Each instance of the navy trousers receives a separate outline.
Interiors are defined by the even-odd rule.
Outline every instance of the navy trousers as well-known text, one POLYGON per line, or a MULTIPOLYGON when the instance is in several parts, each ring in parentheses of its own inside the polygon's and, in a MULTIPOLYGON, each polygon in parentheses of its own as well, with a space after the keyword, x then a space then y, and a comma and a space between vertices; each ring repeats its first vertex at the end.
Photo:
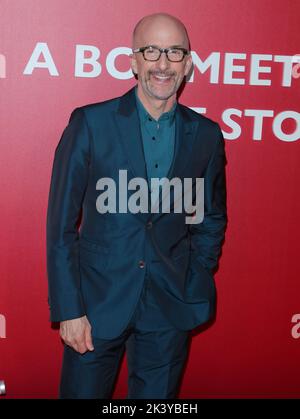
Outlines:
POLYGON ((93 337, 94 351, 81 354, 65 344, 64 349, 59 398, 84 398, 107 399, 112 398, 112 393, 123 353, 126 349, 128 373, 128 390, 127 399, 173 399, 177 397, 183 370, 187 357, 189 340, 190 336, 189 331, 181 331, 173 327, 161 312, 151 292, 151 283, 150 278, 146 276, 142 294, 130 322, 124 332, 116 338, 109 340, 93 337))

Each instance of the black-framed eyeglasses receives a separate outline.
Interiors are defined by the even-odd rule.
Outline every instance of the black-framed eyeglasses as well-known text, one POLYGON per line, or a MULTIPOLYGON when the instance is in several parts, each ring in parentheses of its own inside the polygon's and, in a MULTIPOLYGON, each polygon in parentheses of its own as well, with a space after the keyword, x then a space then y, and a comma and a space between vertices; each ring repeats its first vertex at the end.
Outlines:
POLYGON ((149 45, 151 46, 147 46, 139 48, 133 50, 134 53, 140 52, 142 53, 145 60, 150 61, 157 61, 160 59, 162 52, 166 53, 167 59, 172 62, 181 62, 184 58, 189 52, 187 49, 179 47, 161 48, 155 47, 157 46, 153 46, 149 45))

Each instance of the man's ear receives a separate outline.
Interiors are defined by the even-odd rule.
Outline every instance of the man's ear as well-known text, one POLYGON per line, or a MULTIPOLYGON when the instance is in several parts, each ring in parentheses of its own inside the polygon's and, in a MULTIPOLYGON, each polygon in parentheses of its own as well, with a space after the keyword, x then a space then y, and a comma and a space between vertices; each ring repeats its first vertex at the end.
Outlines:
POLYGON ((191 55, 189 55, 186 63, 185 68, 184 75, 187 76, 189 74, 192 67, 193 63, 191 55))
POLYGON ((137 74, 137 64, 136 59, 133 53, 129 55, 130 59, 131 67, 134 74, 137 74))

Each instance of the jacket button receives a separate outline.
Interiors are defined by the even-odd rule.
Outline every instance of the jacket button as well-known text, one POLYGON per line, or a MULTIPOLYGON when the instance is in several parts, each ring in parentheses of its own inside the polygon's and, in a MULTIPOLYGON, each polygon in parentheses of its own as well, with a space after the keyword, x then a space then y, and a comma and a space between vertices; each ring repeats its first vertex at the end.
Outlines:
POLYGON ((148 221, 146 225, 147 229, 151 229, 152 227, 152 223, 150 220, 149 223, 148 221))
POLYGON ((138 264, 138 265, 140 268, 144 268, 145 266, 145 262, 142 260, 140 260, 138 264))

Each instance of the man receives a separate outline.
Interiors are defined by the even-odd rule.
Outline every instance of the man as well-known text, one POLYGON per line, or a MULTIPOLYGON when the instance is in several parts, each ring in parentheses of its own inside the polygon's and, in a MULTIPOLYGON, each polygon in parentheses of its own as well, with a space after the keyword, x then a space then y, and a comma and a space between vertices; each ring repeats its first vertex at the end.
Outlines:
MULTIPOLYGON (((175 17, 161 13, 147 16, 138 22, 133 34, 132 70, 137 76, 137 85, 121 97, 75 109, 56 149, 51 182, 47 220, 47 259, 51 321, 60 322, 60 334, 65 344, 60 389, 60 398, 110 398, 121 358, 126 348, 128 367, 128 398, 176 398, 186 357, 190 330, 210 319, 214 311, 215 291, 212 269, 216 268, 227 219, 226 208, 224 139, 218 124, 178 103, 176 93, 192 65, 187 32, 183 24, 175 17), (130 201, 134 196, 133 189, 124 191, 120 171, 126 174, 128 182, 141 178, 149 183, 153 178, 184 179, 204 178, 204 218, 201 223, 187 224, 185 212, 141 211, 100 211, 99 199, 102 179, 110 179, 130 201)), ((176 205, 173 194, 171 209, 176 205)))

